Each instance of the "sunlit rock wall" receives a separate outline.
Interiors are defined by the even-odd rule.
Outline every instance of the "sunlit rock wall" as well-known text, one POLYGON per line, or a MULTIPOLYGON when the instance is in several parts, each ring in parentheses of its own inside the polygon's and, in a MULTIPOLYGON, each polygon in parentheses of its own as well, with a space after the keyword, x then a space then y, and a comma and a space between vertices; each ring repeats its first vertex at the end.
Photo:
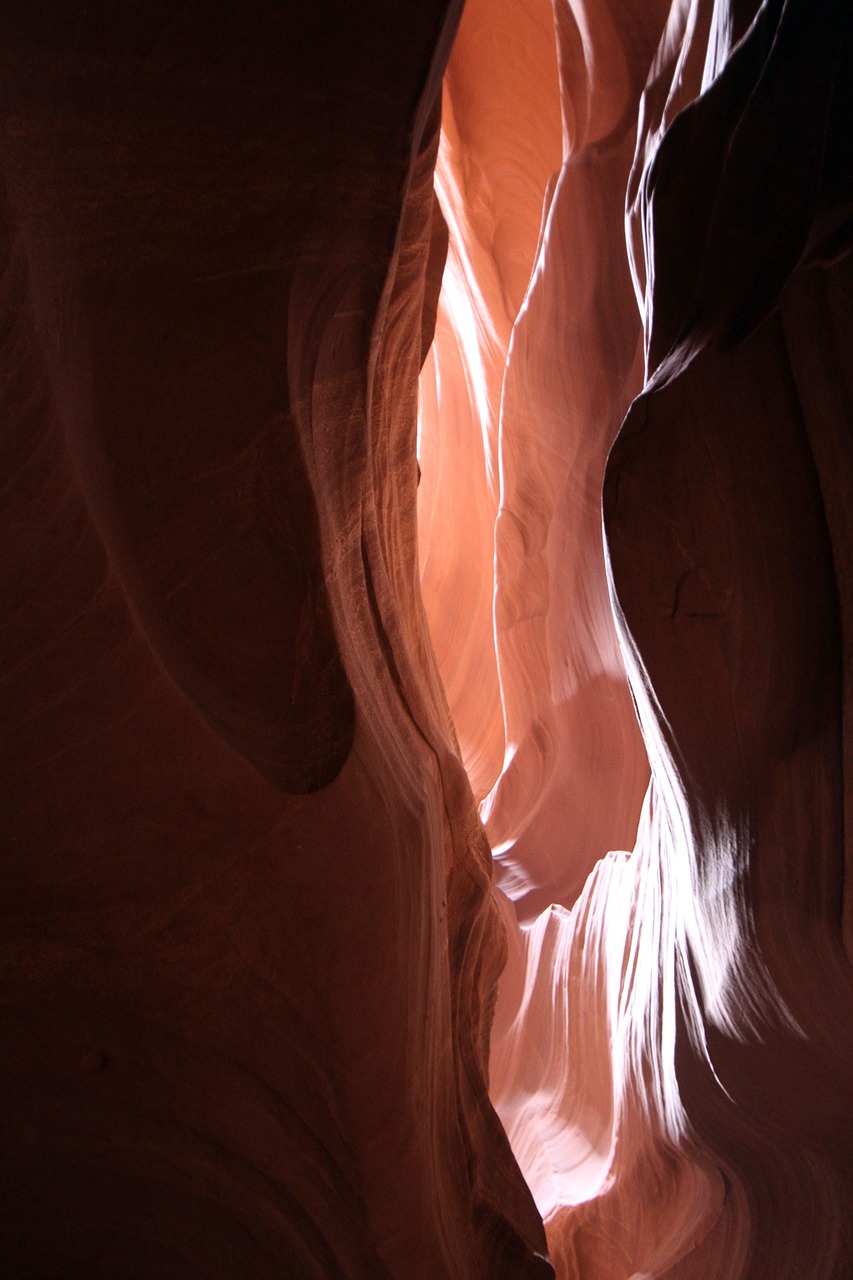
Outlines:
POLYGON ((510 948, 492 1038, 491 1091, 546 1224, 552 1260, 560 1277, 849 1277, 853 1252, 853 1066, 849 841, 851 483, 851 20, 841 4, 555 4, 553 36, 558 65, 548 64, 545 15, 485 1, 467 6, 445 81, 445 125, 436 184, 450 228, 449 265, 420 419, 423 590, 451 708, 493 847, 510 948), (526 293, 496 290, 508 244, 492 231, 523 156, 530 204, 511 232, 530 276, 526 293), (488 130, 485 122, 510 81, 517 106, 513 127, 488 130), (549 176, 554 95, 562 105, 561 162, 549 176), (481 471, 461 478, 451 465, 458 439, 481 471), (484 709, 496 678, 503 712, 502 737, 484 709), (464 102, 484 123, 459 132, 457 97, 468 85, 464 102), (490 580, 494 610, 482 623, 464 603, 486 597, 490 580), (527 151, 516 135, 529 113, 534 122, 527 151))

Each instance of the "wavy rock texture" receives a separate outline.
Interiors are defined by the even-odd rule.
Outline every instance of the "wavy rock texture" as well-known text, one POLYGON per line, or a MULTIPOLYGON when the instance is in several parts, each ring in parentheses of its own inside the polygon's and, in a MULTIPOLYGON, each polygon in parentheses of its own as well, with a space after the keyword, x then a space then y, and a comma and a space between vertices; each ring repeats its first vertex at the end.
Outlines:
POLYGON ((853 918, 849 891, 853 644, 851 20, 840 0, 622 0, 426 0, 418 5, 69 3, 9 4, 2 16, 0 395, 2 399, 2 813, 0 1273, 17 1279, 508 1279, 849 1280, 853 1241, 853 918))
MULTIPOLYGON (((425 397, 421 425, 424 594, 463 754, 479 760, 470 684, 488 646, 489 626, 442 644, 459 604, 430 593, 429 570, 444 545, 488 543, 485 506, 469 502, 451 531, 436 525, 428 480, 449 495, 462 485, 449 471, 457 436, 484 419, 471 369, 487 369, 496 457, 475 480, 498 506, 493 543, 481 573, 494 572, 493 644, 504 719, 503 766, 480 807, 496 853, 499 899, 511 944, 492 1036, 491 1092, 545 1220, 552 1260, 560 1277, 849 1277, 853 1254, 851 944, 849 876, 850 536, 851 22, 841 4, 619 6, 570 2, 554 7, 564 154, 552 182, 540 181, 545 210, 526 295, 516 308, 502 370, 495 371, 492 283, 504 254, 483 231, 483 201, 518 164, 514 132, 458 137, 456 84, 487 79, 484 30, 518 23, 505 46, 537 50, 537 71, 517 93, 520 118, 541 93, 543 28, 506 6, 467 8, 460 32, 480 21, 479 40, 456 41, 445 86, 445 131, 436 184, 450 224, 449 264, 466 263, 479 326, 455 319, 456 277, 444 280, 451 334, 439 330, 434 349, 441 393, 454 416, 447 424, 425 397), (443 178, 442 155, 477 186, 443 178)), ((535 219, 516 243, 529 253, 535 219)), ((531 157, 546 154, 535 130, 531 157)))
POLYGON ((4 1277, 455 1277, 550 1274, 541 1224, 485 1090, 487 1032, 505 941, 489 891, 490 857, 454 740, 420 605, 415 535, 417 374, 432 332, 443 245, 432 190, 441 77, 459 13, 446 3, 410 7, 317 5, 10 5, 3 28, 3 587, 2 1266, 4 1277))

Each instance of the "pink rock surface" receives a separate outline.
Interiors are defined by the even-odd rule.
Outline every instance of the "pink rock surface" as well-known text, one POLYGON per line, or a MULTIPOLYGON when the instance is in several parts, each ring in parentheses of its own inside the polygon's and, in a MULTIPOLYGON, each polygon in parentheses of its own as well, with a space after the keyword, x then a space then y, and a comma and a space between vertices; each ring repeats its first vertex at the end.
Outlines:
MULTIPOLYGON (((850 283, 849 18, 835 5, 621 7, 572 3, 555 7, 563 122, 563 164, 550 185, 529 290, 513 324, 500 384, 498 517, 482 573, 493 565, 493 634, 504 720, 504 766, 480 808, 492 842, 509 950, 492 1036, 491 1093, 546 1224, 552 1260, 560 1277, 847 1277, 850 1268, 852 1044, 849 887, 845 890, 846 743, 850 734, 850 283)), ((475 642, 437 652, 457 725, 467 724, 475 642)), ((471 415, 474 403, 435 344, 445 402, 471 415)), ((450 262, 467 224, 464 190, 449 191, 450 262)), ((488 538, 473 531, 480 509, 469 503, 457 518, 473 553, 488 538)), ((483 188, 515 144, 493 132, 483 188)), ((423 439, 455 431, 440 415, 420 426, 423 439)), ((424 594, 436 635, 442 635, 442 598, 424 594)), ((456 325, 457 342, 488 350, 481 333, 456 325)), ((430 558, 444 531, 422 523, 430 558)), ((495 269, 489 261, 475 276, 485 291, 495 269)))

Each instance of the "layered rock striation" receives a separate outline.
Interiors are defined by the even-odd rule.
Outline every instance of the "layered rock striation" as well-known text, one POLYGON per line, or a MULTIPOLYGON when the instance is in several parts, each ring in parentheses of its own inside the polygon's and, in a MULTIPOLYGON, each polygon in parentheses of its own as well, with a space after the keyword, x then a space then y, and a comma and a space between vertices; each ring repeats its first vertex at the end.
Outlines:
POLYGON ((415 531, 417 375, 432 329, 443 248, 432 183, 441 77, 459 13, 446 3, 389 10, 310 5, 11 6, 3 19, 4 774, 2 1274, 15 1277, 346 1277, 548 1274, 543 1230, 486 1092, 487 1024, 505 944, 489 894, 490 857, 458 756, 420 605, 415 531))

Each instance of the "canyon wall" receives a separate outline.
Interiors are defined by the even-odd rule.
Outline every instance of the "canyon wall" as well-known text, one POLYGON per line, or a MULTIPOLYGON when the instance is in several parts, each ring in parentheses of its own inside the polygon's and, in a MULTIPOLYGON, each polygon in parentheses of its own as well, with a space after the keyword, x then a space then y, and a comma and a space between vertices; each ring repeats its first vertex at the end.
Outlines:
POLYGON ((451 228, 445 299, 453 334, 438 329, 433 351, 446 410, 427 401, 421 427, 423 589, 463 756, 479 764, 487 719, 471 699, 491 643, 503 716, 481 800, 510 947, 492 1036, 491 1091, 544 1220, 556 1274, 567 1277, 847 1277, 851 1267, 850 904, 845 809, 849 804, 849 673, 850 311, 850 21, 840 5, 555 5, 556 69, 523 66, 547 31, 514 6, 469 2, 448 70, 437 188, 451 228), (494 515, 494 540, 480 566, 493 585, 493 614, 478 632, 472 611, 463 635, 451 599, 468 600, 472 556, 494 515), (509 211, 521 220, 520 177, 531 206, 512 241, 530 276, 523 294, 505 288, 509 211), (511 82, 515 127, 460 130, 458 99, 482 121, 511 82), (451 459, 480 429, 492 448, 474 481, 454 473, 451 459), (491 485, 492 511, 470 500, 440 526, 434 513, 476 484, 491 485), (544 133, 556 138, 548 89, 561 102, 561 165, 546 173, 544 133), (482 50, 499 44, 504 58, 496 74, 482 50), (464 351, 468 395, 453 364, 464 351), (468 298, 479 324, 467 322, 458 298, 468 298), (503 366, 491 370, 497 333, 503 366), (492 317, 509 313, 509 336, 492 317), (490 389, 478 401, 478 370, 490 389), (436 561, 448 577, 432 585, 436 561))
POLYGON ((19 1279, 515 1278, 847 1280, 853 1250, 850 833, 851 675, 852 24, 841 3, 564 0, 428 0, 420 5, 67 3, 7 6, 2 33, 0 368, 3 537, 0 1273, 19 1279))
POLYGON ((441 77, 459 14, 440 2, 400 10, 311 5, 13 6, 4 23, 3 246, 4 547, 3 1274, 17 1277, 456 1276, 548 1273, 542 1227, 486 1093, 486 1026, 505 944, 489 892, 490 858, 454 741, 420 606, 415 535, 417 375, 431 332, 444 249, 432 184, 441 77))

